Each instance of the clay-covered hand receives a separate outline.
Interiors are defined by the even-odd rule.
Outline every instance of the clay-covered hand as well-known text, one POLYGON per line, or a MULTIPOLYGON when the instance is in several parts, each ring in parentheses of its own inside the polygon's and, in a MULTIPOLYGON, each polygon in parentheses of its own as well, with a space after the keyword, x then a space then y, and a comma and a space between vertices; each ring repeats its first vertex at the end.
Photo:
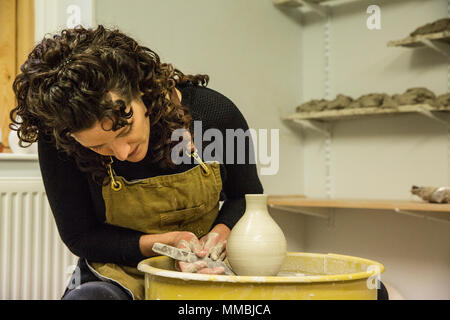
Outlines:
POLYGON ((207 252, 210 258, 215 261, 222 261, 225 259, 226 253, 226 239, 224 240, 219 233, 215 232, 210 232, 199 241, 203 244, 203 250, 207 252))
MULTIPOLYGON (((178 240, 176 244, 176 247, 183 250, 195 253, 199 258, 203 258, 208 255, 208 251, 203 248, 203 245, 193 233, 187 232, 182 232, 182 239, 178 240)), ((177 270, 184 272, 196 273, 211 274, 220 274, 224 272, 224 267, 219 267, 209 268, 204 260, 200 260, 195 262, 189 263, 191 262, 176 261, 175 266, 177 270)))
POLYGON ((227 240, 231 231, 227 225, 223 224, 216 224, 209 233, 200 239, 200 241, 203 245, 204 250, 207 251, 210 258, 215 261, 223 261, 226 256, 226 246, 227 240))

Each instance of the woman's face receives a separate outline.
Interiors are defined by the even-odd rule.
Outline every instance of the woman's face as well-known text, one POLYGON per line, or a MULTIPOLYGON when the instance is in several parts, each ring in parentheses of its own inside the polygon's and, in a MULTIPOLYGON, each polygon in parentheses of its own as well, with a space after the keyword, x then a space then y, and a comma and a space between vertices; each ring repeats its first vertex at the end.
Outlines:
MULTIPOLYGON (((139 97, 132 101, 127 107, 127 113, 132 107, 133 115, 128 121, 130 125, 125 126, 116 131, 108 131, 112 126, 112 120, 106 119, 101 122, 96 122, 94 126, 89 129, 76 132, 72 134, 75 140, 85 147, 90 149, 99 154, 106 156, 115 156, 119 161, 139 162, 145 157, 147 153, 150 134, 150 125, 148 117, 145 116, 147 109, 141 98, 139 97)), ((113 92, 109 92, 113 101, 121 98, 113 92)))

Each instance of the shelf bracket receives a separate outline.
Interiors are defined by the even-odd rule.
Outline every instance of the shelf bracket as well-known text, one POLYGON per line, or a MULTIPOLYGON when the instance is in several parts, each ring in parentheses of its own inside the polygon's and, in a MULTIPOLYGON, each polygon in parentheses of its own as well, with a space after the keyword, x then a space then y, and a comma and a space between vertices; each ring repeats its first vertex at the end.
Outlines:
POLYGON ((440 116, 434 114, 429 110, 419 107, 416 111, 427 117, 445 125, 447 128, 450 127, 450 125, 449 121, 448 121, 442 117, 438 117, 440 116))
POLYGON ((329 124, 313 120, 307 120, 293 119, 294 122, 299 124, 305 127, 307 127, 326 136, 327 137, 331 137, 331 133, 330 126, 329 124))
POLYGON ((419 40, 422 44, 442 54, 448 58, 450 58, 450 45, 447 44, 442 42, 434 41, 433 41, 429 39, 423 39, 419 40))
POLYGON ((304 0, 297 0, 297 2, 302 4, 303 5, 307 8, 315 12, 321 16, 323 17, 327 17, 329 15, 329 11, 328 8, 321 5, 304 0))
POLYGON ((297 208, 298 207, 291 207, 278 205, 270 204, 268 206, 271 208, 275 209, 289 212, 298 213, 306 215, 315 217, 317 218, 329 220, 330 218, 330 216, 326 214, 323 214, 306 210, 297 208))
POLYGON ((334 210, 333 210, 329 208, 328 210, 329 214, 324 214, 307 210, 304 210, 303 208, 284 206, 279 205, 269 204, 269 208, 271 208, 283 211, 301 214, 321 219, 326 220, 329 228, 334 228, 335 222, 335 215, 334 210))
POLYGON ((442 219, 428 216, 424 214, 417 213, 399 209, 400 208, 395 208, 394 211, 398 213, 415 217, 442 223, 450 224, 450 220, 442 219))
POLYGON ((280 6, 292 8, 301 8, 302 6, 318 14, 323 17, 328 17, 329 13, 328 7, 313 2, 309 2, 312 0, 273 0, 274 4, 280 6))

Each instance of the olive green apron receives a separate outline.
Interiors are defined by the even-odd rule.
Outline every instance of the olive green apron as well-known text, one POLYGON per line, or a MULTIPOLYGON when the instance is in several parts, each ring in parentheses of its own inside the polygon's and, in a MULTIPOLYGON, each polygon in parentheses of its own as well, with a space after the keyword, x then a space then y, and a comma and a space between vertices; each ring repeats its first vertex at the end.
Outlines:
MULTIPOLYGON (((134 181, 128 181, 120 176, 116 176, 111 167, 112 161, 108 166, 108 172, 111 178, 111 183, 101 188, 106 210, 106 223, 139 231, 149 234, 158 234, 173 231, 189 231, 193 233, 199 238, 208 233, 219 212, 219 202, 222 183, 219 162, 203 162, 194 151, 191 155, 200 164, 182 173, 158 176, 134 181)), ((135 268, 111 263, 86 262, 92 272, 105 281, 110 281, 120 285, 135 299, 144 299, 144 274, 135 268)))

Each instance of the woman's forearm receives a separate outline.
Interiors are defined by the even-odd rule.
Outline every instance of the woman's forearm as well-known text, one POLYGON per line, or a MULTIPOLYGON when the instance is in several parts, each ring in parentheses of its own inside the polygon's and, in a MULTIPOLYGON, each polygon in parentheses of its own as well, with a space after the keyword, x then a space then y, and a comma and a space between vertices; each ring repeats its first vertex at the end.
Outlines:
POLYGON ((219 235, 218 240, 219 241, 223 241, 227 239, 231 231, 229 227, 224 224, 221 223, 216 225, 211 229, 210 233, 216 233, 219 235))
POLYGON ((142 254, 147 257, 151 257, 157 255, 157 254, 152 251, 153 244, 158 242, 166 244, 173 245, 173 240, 175 237, 176 232, 168 232, 170 233, 154 234, 150 234, 142 235, 139 240, 139 246, 142 254))
POLYGON ((166 244, 177 247, 180 243, 180 241, 184 240, 189 243, 192 240, 198 239, 195 234, 191 232, 185 231, 175 231, 171 232, 157 234, 150 234, 142 235, 139 240, 139 245, 141 252, 144 256, 149 257, 157 255, 157 254, 153 252, 152 248, 154 244, 158 242, 166 244))

